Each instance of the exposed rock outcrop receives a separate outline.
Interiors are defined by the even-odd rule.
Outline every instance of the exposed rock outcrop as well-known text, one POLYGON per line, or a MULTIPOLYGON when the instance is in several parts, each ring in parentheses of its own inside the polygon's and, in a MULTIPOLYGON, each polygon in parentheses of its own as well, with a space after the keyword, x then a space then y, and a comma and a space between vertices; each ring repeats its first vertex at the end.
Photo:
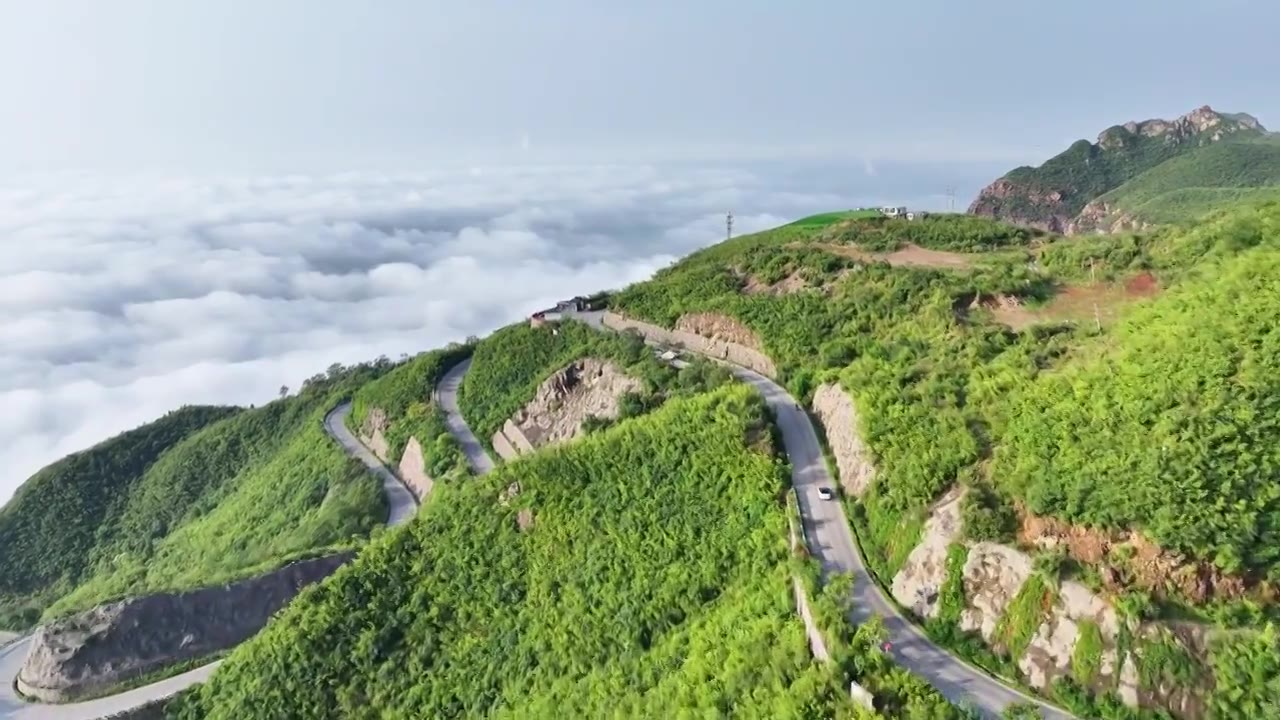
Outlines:
POLYGON ((296 562, 261 576, 226 585, 209 587, 187 592, 156 594, 109 603, 39 627, 33 637, 31 649, 16 681, 20 692, 45 702, 64 702, 88 695, 173 664, 231 648, 255 634, 303 588, 330 575, 354 555, 346 552, 326 557, 296 562))
POLYGON ((360 428, 359 438, 379 459, 385 463, 389 462, 389 444, 384 435, 389 423, 388 417, 383 409, 374 407, 370 408, 360 428))
MULTIPOLYGON (((1042 619, 1015 663, 1030 687, 1048 691, 1059 679, 1070 677, 1097 695, 1113 691, 1129 706, 1166 710, 1181 720, 1198 720, 1206 716, 1206 701, 1213 681, 1204 661, 1209 655, 1211 627, 1188 622, 1124 620, 1107 593, 1099 594, 1080 582, 1064 579, 1044 601, 1042 619), (1169 665, 1169 653, 1185 653, 1188 662, 1198 667, 1193 680, 1161 676, 1158 668, 1169 665), (1144 662, 1145 653, 1155 653, 1155 659, 1144 662)), ((1011 605, 1033 573, 1032 556, 1016 548, 991 542, 970 543, 962 578, 965 603, 958 622, 960 630, 977 632, 998 653, 1008 649, 998 631, 1011 605)), ((938 615, 940 593, 947 579, 947 556, 950 545, 961 541, 963 489, 956 486, 932 506, 919 541, 892 582, 893 598, 922 618, 932 618, 938 615)), ((1179 573, 1161 562, 1169 557, 1131 533, 1111 533, 1072 526, 1053 519, 1023 515, 1020 543, 1066 553, 1082 565, 1100 567, 1105 585, 1120 573, 1108 564, 1114 544, 1127 544, 1129 562, 1150 563, 1153 573, 1179 573)), ((1125 589, 1134 583, 1132 575, 1114 589, 1125 589)))
POLYGON ((397 469, 399 476, 420 502, 431 492, 435 481, 426 471, 425 460, 422 448, 417 438, 411 436, 408 440, 397 469))
POLYGON ((773 283, 766 282, 754 275, 739 273, 743 281, 742 291, 746 294, 779 296, 797 293, 810 287, 808 281, 798 272, 794 272, 773 283))
POLYGON ((971 214, 989 217, 1019 225, 1055 233, 1063 233, 1076 213, 1070 202, 1072 192, 1070 188, 1053 189, 1030 187, 1007 177, 1002 177, 993 182, 981 191, 967 211, 971 214))
POLYGON ((736 319, 721 314, 711 313, 687 313, 676 320, 675 330, 738 345, 755 350, 760 350, 762 346, 760 340, 756 334, 736 319))
POLYGON ((523 508, 517 512, 517 527, 522 533, 532 529, 534 522, 534 514, 532 510, 528 508, 523 508))
POLYGON ((1179 649, 1196 663, 1209 656, 1209 627, 1185 622, 1158 622, 1143 625, 1135 635, 1140 639, 1136 657, 1130 655, 1119 691, 1123 701, 1134 706, 1162 708, 1169 710, 1174 716, 1188 720, 1197 720, 1207 715, 1206 701, 1212 688, 1212 684, 1208 671, 1201 666, 1199 680, 1191 683, 1183 682, 1165 677, 1149 677, 1144 679, 1139 669, 1142 663, 1143 642, 1158 641, 1179 649))
POLYGON ((862 440, 858 426, 858 415, 852 399, 836 382, 819 385, 814 394, 812 405, 815 414, 822 425, 828 442, 835 457, 841 485, 846 494, 859 498, 874 479, 874 468, 871 462, 869 450, 862 440))
POLYGON ((913 549, 902 568, 893 579, 892 594, 897 601, 921 617, 930 618, 938 613, 938 598, 946 579, 947 570, 946 561, 950 545, 959 539, 962 527, 960 508, 965 489, 957 487, 945 495, 933 508, 923 530, 921 542, 913 549))
POLYGON ((1020 542, 1026 545, 1049 549, 1061 548, 1072 558, 1081 564, 1099 567, 1109 589, 1118 591, 1128 587, 1136 587, 1150 592, 1157 597, 1181 597, 1198 604, 1214 600, 1236 599, 1254 592, 1263 598, 1273 597, 1277 589, 1265 582, 1236 575, 1225 574, 1211 563, 1197 561, 1175 552, 1162 549, 1137 531, 1111 531, 1077 526, 1049 517, 1034 516, 1024 509, 1021 513, 1020 542))
POLYGON ((992 642, 997 626, 1006 609, 1031 574, 1033 565, 1029 556, 1011 547, 989 542, 978 542, 971 547, 964 567, 963 586, 967 602, 960 618, 960 629, 967 631, 978 631, 986 641, 992 642))
POLYGON ((778 372, 772 361, 760 351, 761 344, 755 334, 735 320, 722 315, 706 314, 683 315, 677 322, 677 329, 672 330, 607 311, 603 317, 603 323, 612 329, 620 331, 634 330, 651 342, 688 348, 696 352, 746 367, 770 378, 776 378, 778 372))
POLYGON ((1149 228, 1151 224, 1119 210, 1104 200, 1098 199, 1089 202, 1072 221, 1066 225, 1065 234, 1072 235, 1099 232, 1105 233, 1110 232, 1139 231, 1149 228))
POLYGON ((1100 664, 1094 677, 1089 680, 1089 686, 1097 692, 1117 686, 1120 672, 1116 642, 1121 623, 1113 607, 1078 582, 1069 581, 1062 583, 1047 620, 1040 626, 1017 663, 1031 686, 1043 690, 1049 688, 1055 679, 1071 673, 1073 655, 1081 635, 1081 623, 1088 622, 1096 626, 1101 637, 1100 664))
POLYGON ((500 492, 498 498, 499 505, 505 507, 509 505, 511 501, 518 497, 521 491, 521 485, 517 482, 513 482, 500 492))
POLYGON ((582 358, 554 373, 541 384, 532 400, 506 422, 493 441, 496 450, 507 460, 508 453, 519 454, 530 452, 537 448, 564 442, 581 434, 583 424, 588 418, 613 419, 619 415, 621 398, 628 393, 640 392, 644 387, 639 380, 628 376, 612 362, 591 358, 582 358))

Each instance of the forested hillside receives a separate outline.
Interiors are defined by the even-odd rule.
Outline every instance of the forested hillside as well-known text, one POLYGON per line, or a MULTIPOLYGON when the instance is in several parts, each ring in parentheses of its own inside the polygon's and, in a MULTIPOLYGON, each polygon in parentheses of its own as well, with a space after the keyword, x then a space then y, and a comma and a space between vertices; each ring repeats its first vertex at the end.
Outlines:
MULTIPOLYGON (((883 262, 839 263, 829 270, 809 260, 847 248, 864 251, 857 239, 864 230, 883 248, 883 222, 857 220, 824 226, 791 226, 730 241, 693 255, 650 281, 630 287, 610 300, 616 310, 668 326, 688 312, 717 312, 739 319, 757 333, 791 391, 806 400, 820 381, 842 378, 856 397, 865 435, 885 479, 863 503, 870 516, 869 560, 889 574, 915 542, 912 515, 973 466, 984 454, 985 427, 1003 393, 1061 352, 1067 343, 1063 329, 1050 328, 1017 334, 991 322, 957 322, 956 301, 980 293, 1039 294, 1049 291, 1046 280, 1029 270, 1024 259, 1001 253, 968 256, 972 266, 966 271, 894 266, 883 262), (744 292, 745 278, 772 267, 778 257, 785 258, 780 273, 805 273, 809 287, 779 296, 744 292)), ((989 221, 960 216, 935 218, 933 244, 938 247, 1002 246, 1016 231, 989 221)))
POLYGON ((386 427, 381 429, 387 444, 387 459, 393 464, 398 463, 410 438, 417 438, 422 448, 426 473, 436 479, 467 473, 465 456, 457 442, 447 431, 443 412, 432 400, 436 385, 448 370, 471 354, 474 345, 466 344, 422 353, 398 365, 381 377, 363 385, 354 394, 348 423, 354 433, 363 434, 373 411, 381 412, 386 427))
MULTIPOLYGON (((729 712, 741 717, 852 717, 843 667, 813 663, 790 597, 786 518, 779 499, 785 482, 761 401, 747 387, 673 400, 654 413, 460 484, 448 484, 436 491, 414 522, 383 537, 330 579, 305 593, 273 625, 233 655, 208 684, 177 702, 170 712, 181 718, 475 717, 658 717, 681 711, 692 716, 729 712)), ((930 717, 949 717, 945 704, 916 686, 914 696, 901 696, 930 717)))
POLYGON ((1257 571, 1280 579, 1280 323, 1280 253, 1273 248, 1257 248, 1205 269, 1174 291, 1137 309, 1114 330, 1113 341, 1044 376, 1021 392, 1010 411, 1007 430, 1002 435, 993 474, 1034 511, 1099 528, 1142 528, 1163 547, 1209 560, 1226 572, 1257 571))
POLYGON ((71 611, 125 595, 206 585, 249 574, 350 540, 384 519, 385 504, 376 481, 327 437, 320 422, 333 405, 386 368, 362 366, 313 378, 301 392, 254 409, 188 408, 53 464, 32 477, 0 514, 0 620, 14 629, 29 626, 41 617, 71 611))
POLYGON ((485 443, 520 406, 532 399, 541 381, 573 360, 590 357, 614 361, 628 374, 642 381, 644 390, 622 404, 623 418, 641 414, 659 405, 669 396, 709 389, 728 380, 727 371, 696 360, 693 367, 678 371, 657 360, 638 336, 597 331, 580 322, 570 321, 551 327, 536 328, 524 323, 504 327, 483 340, 475 349, 472 365, 463 383, 459 399, 463 414, 474 431, 485 443))
POLYGON ((203 427, 238 412, 238 408, 190 406, 176 410, 151 423, 116 436, 89 449, 68 456, 43 469, 26 481, 0 512, 0 628, 24 628, 35 621, 50 597, 62 592, 85 572, 97 535, 109 532, 115 516, 122 515, 118 499, 129 492, 162 454, 203 427))
MULTIPOLYGON (((730 241, 700 252, 611 298, 613 310, 670 327, 685 313, 721 313, 754 330, 791 391, 804 398, 820 383, 837 381, 855 401, 859 428, 875 466, 875 482, 850 508, 868 562, 886 584, 893 579, 919 541, 928 506, 957 484, 972 490, 962 512, 970 538, 1013 542, 1024 512, 1031 511, 1085 532, 1136 531, 1159 548, 1163 570, 1138 583, 1121 554, 1108 561, 1105 589, 1099 566, 1073 570, 1070 559, 1036 550, 1049 589, 1065 574, 1112 598, 1131 617, 1212 618, 1235 627, 1259 625, 1274 608, 1264 578, 1277 578, 1276 505, 1280 492, 1275 422, 1280 278, 1280 204, 1231 208, 1190 228, 1073 239, 983 231, 977 220, 935 217, 930 228, 886 238, 886 229, 909 224, 864 219, 805 222, 730 241), (935 248, 975 248, 983 252, 904 255, 892 250, 926 243, 935 248), (760 292, 761 276, 800 278, 781 291, 760 292), (1161 584, 1175 569, 1182 581, 1161 584)), ((1218 682, 1245 683, 1238 665, 1218 682)), ((1228 685, 1213 697, 1228 697, 1240 688, 1228 685)))

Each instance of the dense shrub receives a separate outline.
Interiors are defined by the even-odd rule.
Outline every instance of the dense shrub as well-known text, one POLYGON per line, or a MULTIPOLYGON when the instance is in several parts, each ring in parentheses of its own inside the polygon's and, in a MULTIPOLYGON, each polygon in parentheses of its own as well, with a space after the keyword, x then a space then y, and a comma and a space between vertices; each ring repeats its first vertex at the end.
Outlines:
POLYGON ((417 439, 422 449, 427 472, 434 480, 466 473, 468 469, 465 456, 458 442, 447 430, 444 413, 433 401, 435 388, 447 371, 472 353, 474 342, 419 354, 395 367, 381 377, 360 387, 354 395, 348 425, 354 433, 360 434, 371 410, 376 408, 384 413, 387 423, 383 434, 388 446, 387 458, 393 466, 398 464, 411 437, 417 439))
POLYGON ((670 403, 656 413, 440 491, 412 524, 389 533, 331 579, 308 591, 262 634, 235 652, 208 684, 182 702, 181 717, 219 718, 292 717, 524 717, 661 716, 680 709, 697 715, 733 707, 737 713, 776 717, 847 714, 847 687, 840 678, 810 660, 803 630, 791 604, 784 515, 778 500, 783 482, 780 462, 744 444, 766 420, 759 399, 742 387, 670 403), (509 506, 498 504, 499 489, 518 483, 520 492, 509 506), (533 528, 521 532, 515 518, 524 509, 532 512, 533 528))
POLYGON ((15 628, 30 625, 42 614, 61 614, 129 594, 188 588, 230 580, 349 541, 385 518, 385 503, 377 483, 357 461, 349 459, 325 433, 321 421, 328 410, 386 366, 333 367, 328 375, 310 379, 302 391, 253 409, 188 408, 55 463, 31 478, 0 514, 0 620, 15 628))
POLYGON ((628 375, 642 381, 643 391, 622 401, 627 415, 634 415, 660 404, 667 396, 695 392, 717 386, 730 379, 728 372, 697 359, 689 369, 678 371, 658 360, 637 334, 601 332, 579 322, 567 321, 552 327, 532 327, 526 324, 507 326, 495 332, 476 347, 472 365, 463 381, 459 401, 463 415, 482 442, 487 442, 513 414, 532 399, 543 380, 575 360, 590 357, 614 362, 628 375))
POLYGON ((1280 571, 1280 364, 1280 331, 1273 320, 1280 315, 1280 254, 1257 249, 1204 272, 1201 277, 1139 309, 1116 329, 1111 348, 1085 356, 1032 384, 1017 398, 993 473, 1007 489, 1024 498, 1032 510, 1091 525, 1114 528, 1141 527, 1163 546, 1212 560, 1226 571, 1254 570, 1280 571))

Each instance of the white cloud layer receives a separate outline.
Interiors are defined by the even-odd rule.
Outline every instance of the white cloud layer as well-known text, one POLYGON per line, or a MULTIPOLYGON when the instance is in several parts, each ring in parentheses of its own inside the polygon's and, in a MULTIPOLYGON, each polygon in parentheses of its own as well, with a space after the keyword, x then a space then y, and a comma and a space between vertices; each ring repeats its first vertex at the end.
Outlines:
POLYGON ((451 173, 388 176, 371 174, 204 179, 116 178, 64 174, 0 186, 0 473, 0 504, 31 474, 53 460, 189 403, 260 403, 335 362, 348 363, 418 351, 490 330, 563 296, 636 282, 685 253, 721 239, 725 211, 734 208, 737 233, 761 229, 810 212, 853 204, 848 196, 816 192, 806 173, 775 174, 741 169, 608 167, 481 169, 451 173))

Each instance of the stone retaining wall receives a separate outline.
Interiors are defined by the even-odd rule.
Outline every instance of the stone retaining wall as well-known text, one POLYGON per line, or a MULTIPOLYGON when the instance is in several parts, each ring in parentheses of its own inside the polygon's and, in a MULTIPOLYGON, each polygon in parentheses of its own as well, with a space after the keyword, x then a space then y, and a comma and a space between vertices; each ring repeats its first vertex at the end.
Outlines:
POLYGON ((647 339, 654 342, 684 347, 699 353, 736 364, 755 371, 770 378, 777 378, 777 371, 772 361, 759 351, 734 342, 704 336, 684 331, 667 329, 646 322, 630 319, 616 313, 605 311, 602 320, 605 326, 618 331, 636 330, 647 339))
POLYGON ((509 461, 515 459, 519 454, 516 449, 506 437, 500 429, 492 437, 491 442, 496 453, 505 461, 509 461))
POLYGON ((534 452, 534 446, 520 427, 509 418, 503 425, 502 432, 516 449, 519 454, 534 452))
POLYGON ((434 480, 426 471, 425 460, 421 445, 416 437, 411 436, 407 442, 404 452, 397 468, 399 476, 417 499, 421 503, 433 488, 434 480))

